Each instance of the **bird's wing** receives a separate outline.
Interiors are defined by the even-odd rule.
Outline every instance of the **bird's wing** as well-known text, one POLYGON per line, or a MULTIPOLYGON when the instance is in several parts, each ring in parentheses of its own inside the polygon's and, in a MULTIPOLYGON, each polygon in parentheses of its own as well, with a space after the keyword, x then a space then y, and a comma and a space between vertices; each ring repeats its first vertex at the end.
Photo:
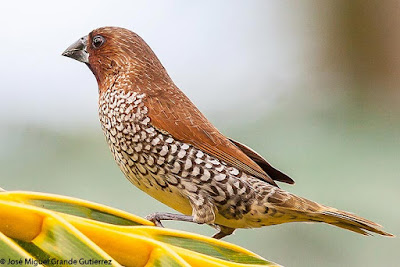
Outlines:
POLYGON ((253 150, 247 146, 241 143, 230 138, 228 139, 234 144, 256 163, 270 176, 273 180, 283 182, 290 184, 295 184, 294 180, 285 174, 271 166, 263 157, 253 150))
MULTIPOLYGON (((219 159, 236 168, 244 172, 267 182, 275 186, 277 186, 273 178, 260 167, 256 160, 257 160, 265 165, 266 161, 261 161, 262 157, 255 153, 247 155, 250 150, 242 145, 237 145, 232 142, 215 128, 185 95, 179 90, 170 90, 164 91, 164 96, 153 95, 144 99, 146 105, 151 107, 148 114, 152 125, 158 129, 166 132, 179 141, 190 144, 214 157, 219 159), (253 154, 257 156, 250 159, 253 154)), ((274 176, 285 182, 294 182, 289 178, 284 179, 280 175, 274 176)), ((275 170, 268 164, 268 170, 275 170)))

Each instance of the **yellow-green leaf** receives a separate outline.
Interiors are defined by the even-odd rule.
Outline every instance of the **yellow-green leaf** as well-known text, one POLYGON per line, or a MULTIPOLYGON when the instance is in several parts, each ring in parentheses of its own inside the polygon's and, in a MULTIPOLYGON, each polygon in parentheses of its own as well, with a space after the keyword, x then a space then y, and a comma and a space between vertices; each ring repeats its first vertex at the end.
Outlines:
POLYGON ((96 264, 109 264, 113 266, 228 266, 279 266, 247 250, 226 242, 195 234, 169 229, 154 227, 153 223, 134 215, 102 205, 78 199, 50 194, 27 192, 6 192, 0 192, 0 257, 7 259, 28 259, 44 266, 63 265, 76 265, 86 266, 96 264))

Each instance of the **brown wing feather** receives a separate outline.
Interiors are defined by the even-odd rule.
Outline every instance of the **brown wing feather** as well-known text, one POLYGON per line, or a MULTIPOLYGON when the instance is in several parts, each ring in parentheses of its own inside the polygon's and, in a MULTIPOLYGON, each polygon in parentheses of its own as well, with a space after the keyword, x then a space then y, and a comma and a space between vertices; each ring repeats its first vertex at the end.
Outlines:
POLYGON ((150 107, 149 112, 149 116, 153 126, 170 134, 176 139, 182 142, 188 143, 240 170, 246 173, 250 174, 275 186, 277 186, 271 177, 255 162, 250 158, 240 149, 214 127, 186 96, 177 88, 175 90, 171 89, 163 91, 161 96, 159 91, 153 91, 152 94, 145 98, 146 105, 150 107))
POLYGON ((273 180, 287 183, 291 184, 295 184, 294 180, 285 174, 271 166, 263 157, 253 150, 245 145, 232 139, 228 139, 234 144, 263 169, 273 180))

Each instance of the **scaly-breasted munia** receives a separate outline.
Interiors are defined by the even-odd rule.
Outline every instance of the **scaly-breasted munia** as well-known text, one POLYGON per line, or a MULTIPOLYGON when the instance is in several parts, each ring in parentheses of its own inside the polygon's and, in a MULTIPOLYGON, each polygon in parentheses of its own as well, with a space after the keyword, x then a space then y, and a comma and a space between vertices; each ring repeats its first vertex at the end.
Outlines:
POLYGON ((125 176, 138 188, 165 204, 184 214, 155 213, 147 217, 159 226, 162 220, 178 220, 209 224, 218 227, 220 231, 213 237, 221 238, 232 233, 237 228, 251 228, 290 222, 323 222, 367 235, 368 231, 387 236, 392 235, 381 230, 378 224, 354 215, 299 197, 279 188, 275 181, 293 184, 293 180, 272 166, 260 155, 243 144, 228 138, 218 131, 174 83, 150 47, 136 34, 126 29, 114 27, 104 27, 93 31, 70 46, 63 54, 79 61, 86 63, 97 79, 99 91, 99 113, 101 125, 114 158, 125 176))

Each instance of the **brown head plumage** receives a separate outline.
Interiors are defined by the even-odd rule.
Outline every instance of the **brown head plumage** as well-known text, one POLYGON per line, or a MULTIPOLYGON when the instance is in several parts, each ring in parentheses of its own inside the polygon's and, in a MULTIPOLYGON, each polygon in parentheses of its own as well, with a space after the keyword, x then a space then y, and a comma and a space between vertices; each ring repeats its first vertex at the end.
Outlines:
POLYGON ((141 37, 133 32, 122 28, 112 27, 104 27, 92 31, 87 37, 87 51, 89 55, 88 65, 94 74, 99 84, 99 90, 102 91, 108 84, 103 83, 111 77, 116 77, 120 74, 128 75, 132 83, 141 88, 149 88, 155 86, 151 84, 158 84, 160 85, 171 82, 167 73, 154 53, 141 37))

